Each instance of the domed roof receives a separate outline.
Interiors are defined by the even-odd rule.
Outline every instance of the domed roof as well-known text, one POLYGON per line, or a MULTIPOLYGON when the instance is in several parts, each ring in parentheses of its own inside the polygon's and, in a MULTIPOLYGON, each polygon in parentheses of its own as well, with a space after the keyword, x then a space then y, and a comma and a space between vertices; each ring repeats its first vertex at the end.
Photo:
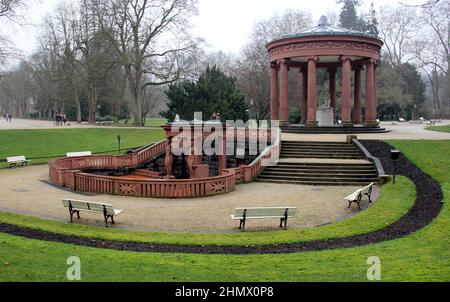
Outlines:
POLYGON ((377 34, 370 32, 362 32, 348 29, 340 27, 335 27, 329 24, 326 16, 322 16, 319 21, 318 26, 305 30, 295 34, 286 35, 281 38, 276 40, 281 40, 290 38, 294 38, 311 36, 342 35, 360 36, 373 38, 378 39, 377 34))

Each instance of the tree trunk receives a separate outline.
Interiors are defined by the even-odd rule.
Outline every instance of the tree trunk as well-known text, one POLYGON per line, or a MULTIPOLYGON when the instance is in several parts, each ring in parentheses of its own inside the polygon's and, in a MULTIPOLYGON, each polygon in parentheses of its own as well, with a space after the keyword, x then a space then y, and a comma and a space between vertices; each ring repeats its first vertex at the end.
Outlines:
POLYGON ((96 93, 92 83, 90 83, 89 86, 89 107, 88 105, 89 113, 88 122, 91 124, 95 124, 96 122, 97 102, 96 93))
POLYGON ((74 85, 73 86, 74 98, 76 113, 76 121, 77 123, 81 123, 82 122, 81 111, 81 105, 78 92, 74 85))

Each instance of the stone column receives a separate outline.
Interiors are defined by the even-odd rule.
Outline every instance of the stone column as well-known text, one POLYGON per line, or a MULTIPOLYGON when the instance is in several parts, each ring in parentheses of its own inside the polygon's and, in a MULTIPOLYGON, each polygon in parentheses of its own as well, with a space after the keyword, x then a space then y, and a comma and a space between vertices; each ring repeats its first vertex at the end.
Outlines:
POLYGON ((366 66, 366 93, 365 106, 366 110, 365 115, 365 126, 372 127, 376 126, 376 108, 374 108, 375 104, 375 60, 370 60, 366 66))
POLYGON ((299 90, 300 105, 301 117, 301 124, 306 124, 307 118, 307 83, 307 68, 300 68, 299 90))
POLYGON ((375 61, 374 64, 374 76, 373 93, 374 97, 373 98, 374 103, 373 107, 376 126, 378 126, 378 122, 376 121, 378 118, 378 110, 377 91, 377 74, 376 69, 377 71, 377 66, 378 62, 375 61))
POLYGON ((316 90, 316 62, 320 59, 316 56, 314 57, 308 57, 307 60, 308 65, 307 86, 307 105, 308 109, 307 112, 307 116, 306 127, 317 127, 316 113, 317 109, 316 90))
POLYGON ((355 73, 354 94, 354 124, 362 124, 361 109, 361 96, 360 98, 361 92, 360 93, 361 87, 361 71, 362 67, 359 65, 355 67, 355 73))
POLYGON ((276 63, 271 63, 271 88, 270 104, 271 116, 271 120, 279 120, 279 115, 278 108, 279 110, 279 105, 278 94, 279 96, 278 87, 278 67, 276 63))
POLYGON ((280 101, 279 114, 280 126, 285 126, 287 125, 289 120, 288 105, 288 78, 289 64, 288 60, 283 60, 281 61, 280 72, 280 101))
POLYGON ((342 118, 342 125, 345 127, 352 127, 353 125, 351 119, 351 58, 344 56, 341 57, 342 65, 342 108, 341 112, 342 118))
POLYGON ((329 75, 329 87, 330 101, 330 105, 333 109, 333 114, 334 122, 332 123, 335 123, 336 119, 336 112, 337 108, 336 99, 336 78, 337 68, 335 67, 331 67, 328 69, 329 75))

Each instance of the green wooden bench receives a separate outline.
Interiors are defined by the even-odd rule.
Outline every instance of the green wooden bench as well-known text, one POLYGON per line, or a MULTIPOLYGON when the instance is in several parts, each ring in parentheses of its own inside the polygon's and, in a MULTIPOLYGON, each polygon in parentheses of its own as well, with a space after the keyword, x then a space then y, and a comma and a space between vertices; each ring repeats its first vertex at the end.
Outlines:
POLYGON ((371 202, 372 204, 372 194, 375 183, 372 183, 367 186, 361 189, 359 189, 350 195, 345 198, 349 203, 348 209, 349 208, 351 208, 352 203, 356 203, 358 206, 359 210, 361 210, 360 206, 363 196, 367 196, 370 204, 371 202))
POLYGON ((280 219, 280 228, 282 228, 284 222, 284 229, 287 229, 287 223, 289 218, 295 218, 297 208, 293 207, 261 207, 259 208, 236 208, 234 212, 230 217, 234 220, 240 220, 240 224, 239 229, 245 229, 245 225, 247 220, 252 219, 280 219))
POLYGON ((108 204, 91 202, 89 201, 85 201, 70 199, 61 199, 64 207, 69 209, 70 221, 73 222, 73 214, 77 214, 78 219, 80 219, 80 211, 103 214, 106 227, 108 227, 108 219, 110 218, 113 225, 115 223, 114 216, 116 216, 123 212, 122 210, 114 209, 112 205, 108 204))
POLYGON ((22 166, 22 167, 25 165, 29 165, 27 164, 31 161, 29 160, 27 160, 25 156, 15 156, 13 157, 7 157, 7 162, 10 166, 10 168, 15 167, 19 164, 23 165, 22 166))

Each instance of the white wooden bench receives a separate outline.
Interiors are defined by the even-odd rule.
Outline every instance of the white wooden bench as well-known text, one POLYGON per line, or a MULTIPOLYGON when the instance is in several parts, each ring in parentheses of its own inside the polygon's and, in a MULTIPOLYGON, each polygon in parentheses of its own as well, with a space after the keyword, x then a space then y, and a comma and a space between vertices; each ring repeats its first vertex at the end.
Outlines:
POLYGON ((359 189, 355 192, 345 198, 349 203, 348 209, 349 208, 351 208, 352 203, 357 203, 358 205, 359 210, 361 210, 360 204, 362 200, 363 196, 368 196, 369 202, 370 203, 372 203, 372 194, 375 183, 372 183, 367 186, 361 189, 359 189))
POLYGON ((297 208, 293 207, 263 207, 259 208, 236 208, 234 212, 230 217, 234 220, 240 220, 240 224, 239 229, 245 229, 246 220, 251 219, 280 219, 280 228, 282 228, 284 222, 284 229, 287 229, 287 222, 289 218, 295 218, 297 208))
POLYGON ((66 155, 66 157, 79 157, 88 156, 92 156, 92 152, 90 151, 83 151, 81 152, 68 152, 66 155))
POLYGON ((27 164, 31 161, 29 160, 27 160, 25 156, 15 156, 13 157, 7 157, 7 162, 10 166, 10 168, 15 167, 18 165, 16 164, 21 164, 23 168, 24 165, 29 165, 27 164))
POLYGON ((114 216, 116 216, 123 212, 122 210, 114 209, 112 205, 108 204, 91 202, 89 201, 85 201, 70 199, 61 199, 64 207, 69 209, 70 221, 73 222, 73 215, 77 213, 77 218, 80 219, 80 211, 103 214, 106 227, 108 227, 108 219, 110 218, 113 225, 115 223, 114 216))
POLYGON ((432 128, 430 127, 436 126, 436 121, 435 120, 431 120, 427 122, 426 127, 428 128, 432 128))

